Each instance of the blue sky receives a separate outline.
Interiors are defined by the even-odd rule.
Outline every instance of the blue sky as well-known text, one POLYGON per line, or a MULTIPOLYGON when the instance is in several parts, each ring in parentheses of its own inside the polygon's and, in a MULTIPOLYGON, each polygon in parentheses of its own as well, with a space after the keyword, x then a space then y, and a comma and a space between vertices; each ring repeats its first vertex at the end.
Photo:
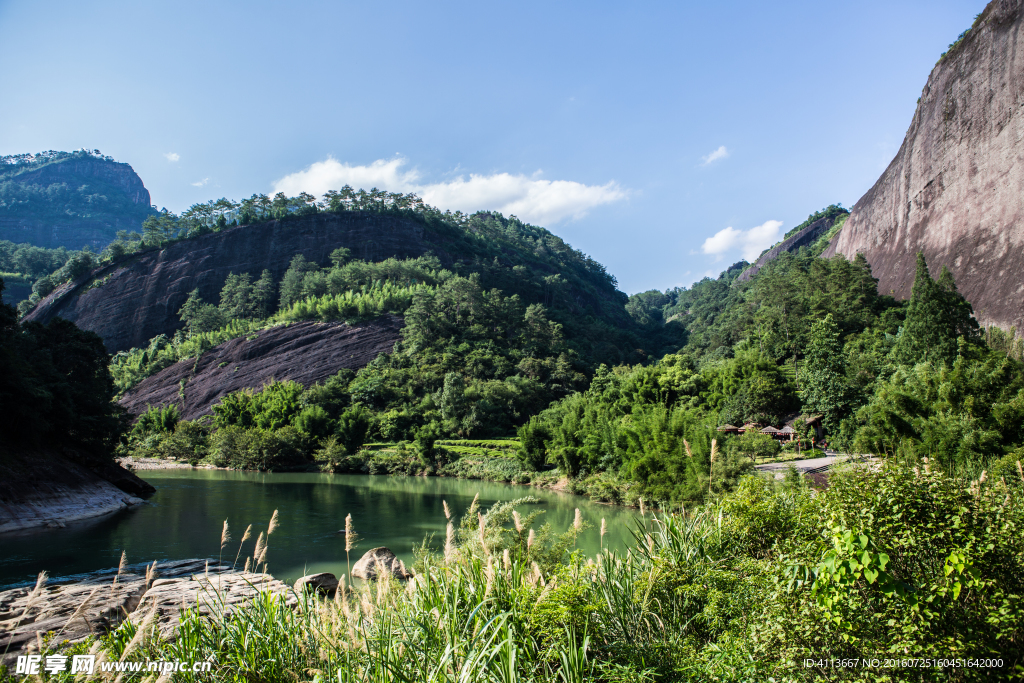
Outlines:
POLYGON ((421 193, 429 202, 457 210, 500 209, 545 226, 606 265, 627 293, 688 284, 762 248, 812 212, 836 201, 850 207, 873 183, 899 148, 922 88, 939 55, 985 6, 980 2, 745 2, 695 3, 514 2, 169 2, 0 0, 0 155, 54 149, 96 148, 136 168, 157 204, 178 212, 196 201, 280 190, 317 192, 346 183, 421 193))

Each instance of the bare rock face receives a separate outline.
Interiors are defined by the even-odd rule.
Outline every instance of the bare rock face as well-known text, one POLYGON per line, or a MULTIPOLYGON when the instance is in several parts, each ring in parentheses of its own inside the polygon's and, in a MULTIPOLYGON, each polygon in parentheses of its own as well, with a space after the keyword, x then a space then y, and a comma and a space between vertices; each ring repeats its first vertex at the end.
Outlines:
POLYGON ((917 252, 924 252, 934 277, 944 264, 953 272, 960 292, 972 303, 979 323, 1024 329, 1024 89, 1024 51, 1018 50, 1024 31, 1020 0, 995 0, 988 5, 968 34, 935 66, 922 93, 910 127, 899 152, 875 185, 857 202, 847 222, 823 256, 864 254, 879 282, 879 292, 905 298, 910 296, 917 252))
POLYGON ((389 549, 385 547, 379 547, 366 552, 352 568, 352 576, 366 580, 376 580, 379 576, 389 573, 396 578, 404 580, 412 577, 413 573, 407 569, 402 561, 389 549))
POLYGON ((33 587, 23 587, 0 592, 0 659, 7 663, 23 651, 35 647, 37 631, 59 633, 59 640, 79 641, 92 634, 101 635, 115 628, 127 618, 140 625, 148 618, 164 638, 173 638, 183 607, 196 607, 202 616, 228 616, 241 605, 260 593, 284 594, 287 605, 294 605, 298 600, 285 584, 269 575, 244 572, 198 559, 191 559, 157 564, 153 573, 147 576, 147 565, 132 565, 120 574, 114 569, 91 573, 80 577, 45 583, 40 591, 33 593, 33 587))
POLYGON ((261 330, 254 339, 243 337, 227 341, 204 353, 198 360, 186 359, 145 379, 123 396, 120 402, 134 416, 143 413, 151 406, 177 405, 183 418, 190 420, 211 412, 212 405, 225 395, 243 388, 259 388, 271 380, 293 380, 307 387, 328 378, 344 368, 357 369, 365 366, 381 353, 390 352, 399 338, 402 322, 397 316, 386 316, 368 323, 351 326, 341 323, 305 322, 261 330))
POLYGON ((237 227, 137 253, 128 259, 96 270, 77 281, 58 288, 25 317, 26 321, 46 322, 59 316, 100 335, 111 353, 147 344, 151 338, 161 334, 172 335, 184 326, 177 313, 195 288, 205 301, 216 303, 228 274, 250 273, 255 279, 267 268, 278 283, 296 254, 320 265, 329 265, 329 255, 336 247, 348 247, 355 258, 377 261, 392 257, 404 258, 419 256, 431 250, 445 262, 444 240, 435 235, 428 242, 425 224, 410 218, 359 212, 314 215, 299 220, 273 221, 237 227))
POLYGON ((0 239, 52 248, 63 246, 77 250, 87 245, 97 253, 114 239, 118 230, 140 231, 142 222, 147 215, 157 213, 150 206, 150 194, 139 177, 129 164, 92 157, 80 157, 60 161, 17 173, 5 179, 19 184, 46 187, 63 184, 75 188, 85 184, 91 193, 103 195, 115 195, 131 208, 126 212, 102 213, 86 218, 67 216, 57 218, 34 215, 32 209, 8 211, 0 217, 0 239))

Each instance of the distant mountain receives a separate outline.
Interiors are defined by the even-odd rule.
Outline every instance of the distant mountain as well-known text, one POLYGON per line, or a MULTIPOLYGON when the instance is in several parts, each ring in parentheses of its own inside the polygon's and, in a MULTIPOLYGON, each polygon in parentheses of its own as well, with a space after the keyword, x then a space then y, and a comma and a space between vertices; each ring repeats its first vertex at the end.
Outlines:
POLYGON ((0 239, 50 248, 80 249, 87 246, 98 252, 114 239, 118 230, 141 231, 142 221, 158 212, 150 205, 150 195, 143 182, 129 164, 116 162, 98 150, 75 152, 48 151, 39 153, 0 157, 0 239))
POLYGON ((1024 37, 1024 15, 1021 0, 996 0, 988 4, 969 29, 943 55, 930 74, 900 150, 877 182, 855 205, 850 216, 823 256, 841 253, 852 259, 858 252, 866 257, 881 293, 908 299, 915 276, 917 252, 923 252, 935 275, 943 265, 951 270, 960 291, 971 302, 979 323, 1024 330, 1024 166, 1024 113, 1021 109, 1024 78, 1024 55, 1016 48, 1024 37))

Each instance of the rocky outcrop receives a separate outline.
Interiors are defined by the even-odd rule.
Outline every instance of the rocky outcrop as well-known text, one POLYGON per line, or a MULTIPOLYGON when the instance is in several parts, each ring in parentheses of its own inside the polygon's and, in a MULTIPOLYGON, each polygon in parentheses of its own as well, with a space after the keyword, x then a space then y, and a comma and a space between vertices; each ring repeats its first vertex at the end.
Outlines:
POLYGON ((960 291, 972 304, 980 323, 1024 329, 1024 81, 1024 51, 1018 49, 1024 35, 1021 0, 995 0, 988 5, 967 34, 932 70, 901 148, 882 176, 854 207, 849 218, 824 255, 843 254, 851 258, 860 252, 866 257, 882 293, 907 298, 911 294, 917 252, 923 252, 935 277, 943 264, 952 271, 960 291))
POLYGON ((389 574, 396 578, 404 580, 412 577, 413 573, 407 569, 402 561, 389 549, 385 547, 378 547, 366 552, 352 568, 352 576, 366 580, 376 580, 380 575, 389 574))
MULTIPOLYGON (((79 206, 69 206, 70 216, 57 205, 38 205, 29 201, 13 210, 0 212, 0 239, 52 248, 63 246, 77 250, 87 245, 98 252, 114 239, 118 230, 139 231, 145 216, 156 213, 150 204, 150 196, 141 179, 129 164, 88 156, 76 156, 22 171, 6 170, 3 181, 28 186, 36 185, 43 188, 63 184, 73 191, 85 186, 87 194, 103 196, 105 201, 79 206), (91 213, 87 218, 75 214, 84 208, 91 213)), ((83 201, 80 196, 70 201, 83 201)))
POLYGON ((295 592, 300 594, 306 591, 317 592, 328 595, 332 595, 337 590, 339 583, 338 578, 333 574, 325 572, 303 576, 295 582, 294 587, 295 592))
POLYGON ((177 405, 183 417, 190 420, 211 412, 211 407, 224 395, 245 388, 258 388, 272 380, 292 380, 308 386, 326 379, 344 368, 357 369, 365 366, 381 353, 390 352, 399 338, 402 322, 397 316, 386 316, 372 322, 352 326, 342 323, 304 322, 262 330, 253 339, 242 337, 225 342, 205 353, 198 359, 186 359, 144 380, 124 395, 119 402, 132 414, 139 415, 151 406, 177 405))
POLYGON ((36 527, 62 527, 72 522, 117 512, 144 503, 140 497, 154 493, 154 488, 117 464, 91 461, 80 456, 73 459, 50 451, 16 454, 4 453, 0 461, 0 533, 36 527))
POLYGON ((0 591, 0 661, 7 663, 36 645, 36 632, 60 634, 58 640, 81 641, 91 635, 103 635, 129 618, 139 626, 149 617, 164 638, 173 638, 182 608, 195 607, 205 616, 228 616, 241 604, 248 602, 259 593, 283 594, 287 604, 295 605, 298 601, 285 584, 269 575, 246 572, 205 560, 191 559, 147 565, 131 565, 122 572, 112 569, 73 578, 47 582, 36 592, 32 586, 0 591))
POLYGON ((841 216, 819 218, 775 246, 760 256, 757 261, 744 271, 736 278, 736 282, 745 282, 750 280, 756 275, 758 271, 785 251, 791 253, 798 251, 801 247, 810 246, 827 233, 841 216))
POLYGON ((319 265, 329 265, 329 254, 337 247, 349 247, 354 257, 376 262, 391 257, 408 258, 432 251, 444 261, 451 261, 444 250, 445 242, 439 235, 428 235, 425 224, 412 218, 360 212, 316 215, 297 220, 275 221, 233 228, 135 254, 127 260, 98 269, 89 276, 56 289, 26 317, 27 321, 45 322, 60 316, 100 335, 111 353, 143 345, 159 334, 172 335, 184 326, 177 313, 195 288, 205 301, 217 302, 228 273, 249 273, 256 277, 266 268, 278 283, 295 255, 300 254, 319 265))

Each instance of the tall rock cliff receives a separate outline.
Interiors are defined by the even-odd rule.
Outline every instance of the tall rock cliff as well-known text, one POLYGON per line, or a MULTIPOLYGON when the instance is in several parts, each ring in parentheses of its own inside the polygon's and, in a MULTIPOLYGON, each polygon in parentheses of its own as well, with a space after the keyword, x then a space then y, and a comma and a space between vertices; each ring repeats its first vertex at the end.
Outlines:
POLYGON ((880 292, 908 298, 914 277, 916 252, 923 252, 934 275, 943 264, 951 269, 961 292, 972 304, 980 323, 1024 329, 1024 91, 1024 14, 1021 0, 995 0, 988 5, 967 34, 936 64, 929 77, 900 151, 873 187, 857 202, 843 228, 823 255, 864 253, 879 284, 880 292))
POLYGON ((272 221, 233 228, 134 254, 130 258, 104 267, 75 282, 63 285, 42 301, 24 320, 44 322, 59 316, 100 335, 111 353, 143 345, 158 334, 171 335, 183 326, 177 313, 195 288, 205 301, 217 302, 228 273, 249 273, 256 277, 266 268, 278 283, 297 253, 321 265, 328 264, 331 251, 340 246, 348 247, 356 258, 378 262, 389 257, 408 258, 432 251, 444 261, 448 261, 442 237, 428 234, 424 224, 414 219, 381 214, 348 212, 340 214, 323 214, 290 221, 272 221))
POLYGON ((39 155, 21 155, 17 157, 5 157, 0 165, 0 239, 52 248, 63 246, 74 250, 88 245, 95 251, 99 251, 114 239, 118 230, 139 231, 143 220, 156 212, 150 205, 150 195, 143 182, 130 165, 88 152, 67 153, 53 152, 39 155))

